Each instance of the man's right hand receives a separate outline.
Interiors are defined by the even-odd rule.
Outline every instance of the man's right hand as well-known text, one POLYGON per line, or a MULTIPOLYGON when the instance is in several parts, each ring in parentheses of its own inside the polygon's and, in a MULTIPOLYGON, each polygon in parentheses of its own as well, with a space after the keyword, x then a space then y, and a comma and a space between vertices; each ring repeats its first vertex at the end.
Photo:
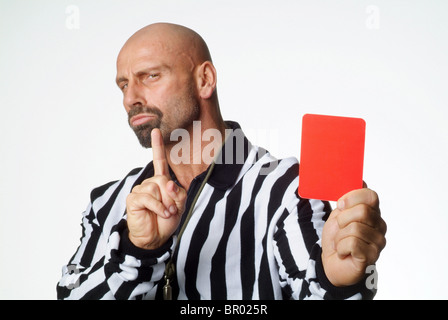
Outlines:
POLYGON ((127 213, 127 221, 129 232, 129 238, 135 246, 146 249, 156 249, 162 246, 172 235, 178 227, 182 215, 185 209, 186 196, 187 194, 185 190, 174 183, 170 178, 163 140, 159 129, 153 129, 151 134, 153 154, 154 176, 144 181, 139 185, 134 187, 131 193, 128 195, 126 203, 127 213))

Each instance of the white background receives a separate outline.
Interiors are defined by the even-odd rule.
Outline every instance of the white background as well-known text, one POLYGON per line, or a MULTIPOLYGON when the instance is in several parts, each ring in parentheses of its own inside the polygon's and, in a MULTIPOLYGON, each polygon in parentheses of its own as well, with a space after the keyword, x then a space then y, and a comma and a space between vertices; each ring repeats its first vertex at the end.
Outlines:
POLYGON ((121 178, 133 168, 143 166, 152 158, 151 151, 142 149, 128 126, 121 95, 114 82, 116 55, 126 39, 137 30, 150 23, 164 21, 186 25, 200 33, 209 45, 218 73, 218 90, 224 119, 238 120, 251 140, 266 147, 278 157, 300 156, 301 119, 305 112, 360 117, 367 121, 367 130, 364 179, 380 196, 382 213, 388 224, 387 245, 377 265, 379 276, 377 299, 447 299, 448 237, 448 212, 446 206, 448 115, 448 62, 448 1, 416 0, 290 1, 235 0, 203 1, 105 1, 24 1, 0 0, 0 299, 56 299, 55 288, 62 269, 79 244, 81 215, 88 203, 91 188, 121 178))

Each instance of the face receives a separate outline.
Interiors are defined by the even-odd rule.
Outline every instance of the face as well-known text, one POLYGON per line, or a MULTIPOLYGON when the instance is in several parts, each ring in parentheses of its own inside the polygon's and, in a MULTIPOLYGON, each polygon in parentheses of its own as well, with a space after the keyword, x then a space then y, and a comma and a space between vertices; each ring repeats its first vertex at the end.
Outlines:
POLYGON ((136 134, 142 146, 150 149, 151 145, 150 133, 152 129, 157 128, 161 130, 165 145, 171 144, 170 137, 172 131, 179 128, 188 129, 192 126, 193 121, 199 119, 199 103, 196 93, 193 72, 188 60, 177 54, 163 43, 138 41, 127 43, 120 53, 117 62, 117 84, 123 93, 123 102, 128 115, 128 123, 136 134))

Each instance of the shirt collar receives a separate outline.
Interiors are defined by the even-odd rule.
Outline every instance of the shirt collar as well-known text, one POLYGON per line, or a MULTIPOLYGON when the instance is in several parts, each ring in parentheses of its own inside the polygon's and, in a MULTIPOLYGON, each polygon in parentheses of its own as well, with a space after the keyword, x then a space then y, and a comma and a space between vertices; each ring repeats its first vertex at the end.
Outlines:
POLYGON ((233 186, 248 156, 251 146, 251 144, 244 134, 240 126, 237 122, 230 121, 226 121, 227 128, 231 130, 229 135, 228 135, 219 155, 216 159, 215 165, 208 181, 209 184, 216 188, 225 190, 233 186))
MULTIPOLYGON (((227 131, 228 135, 215 162, 213 169, 208 181, 209 184, 214 187, 222 190, 226 190, 235 184, 237 178, 248 156, 251 146, 252 146, 249 140, 247 139, 238 123, 233 121, 226 121, 227 131)), ((151 161, 144 169, 142 173, 135 183, 136 185, 141 183, 144 179, 154 176, 154 171, 153 162, 151 161)), ((169 167, 170 174, 174 181, 177 181, 173 171, 169 167)), ((199 175, 204 178, 210 167, 210 165, 207 170, 199 175)))

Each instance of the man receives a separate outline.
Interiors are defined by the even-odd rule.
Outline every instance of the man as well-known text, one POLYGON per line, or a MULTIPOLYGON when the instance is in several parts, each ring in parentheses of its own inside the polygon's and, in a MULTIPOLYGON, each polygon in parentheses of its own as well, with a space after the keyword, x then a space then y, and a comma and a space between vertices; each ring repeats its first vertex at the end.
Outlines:
POLYGON ((196 32, 182 26, 157 22, 138 31, 123 45, 117 60, 117 84, 122 91, 130 125, 143 147, 153 148, 153 161, 144 168, 134 169, 122 180, 109 183, 93 190, 90 203, 83 216, 81 244, 64 271, 56 290, 60 299, 246 299, 372 298, 375 292, 366 282, 366 269, 375 263, 385 245, 386 225, 380 215, 378 195, 367 187, 342 196, 333 212, 327 202, 303 199, 297 195, 298 165, 296 158, 277 160, 263 149, 252 145, 235 122, 224 122, 221 116, 216 90, 217 76, 206 44, 196 32), (172 138, 184 131, 182 144, 187 147, 179 149, 179 140, 172 138), (202 139, 195 138, 199 129, 202 139), (215 161, 205 161, 208 155, 215 161))

